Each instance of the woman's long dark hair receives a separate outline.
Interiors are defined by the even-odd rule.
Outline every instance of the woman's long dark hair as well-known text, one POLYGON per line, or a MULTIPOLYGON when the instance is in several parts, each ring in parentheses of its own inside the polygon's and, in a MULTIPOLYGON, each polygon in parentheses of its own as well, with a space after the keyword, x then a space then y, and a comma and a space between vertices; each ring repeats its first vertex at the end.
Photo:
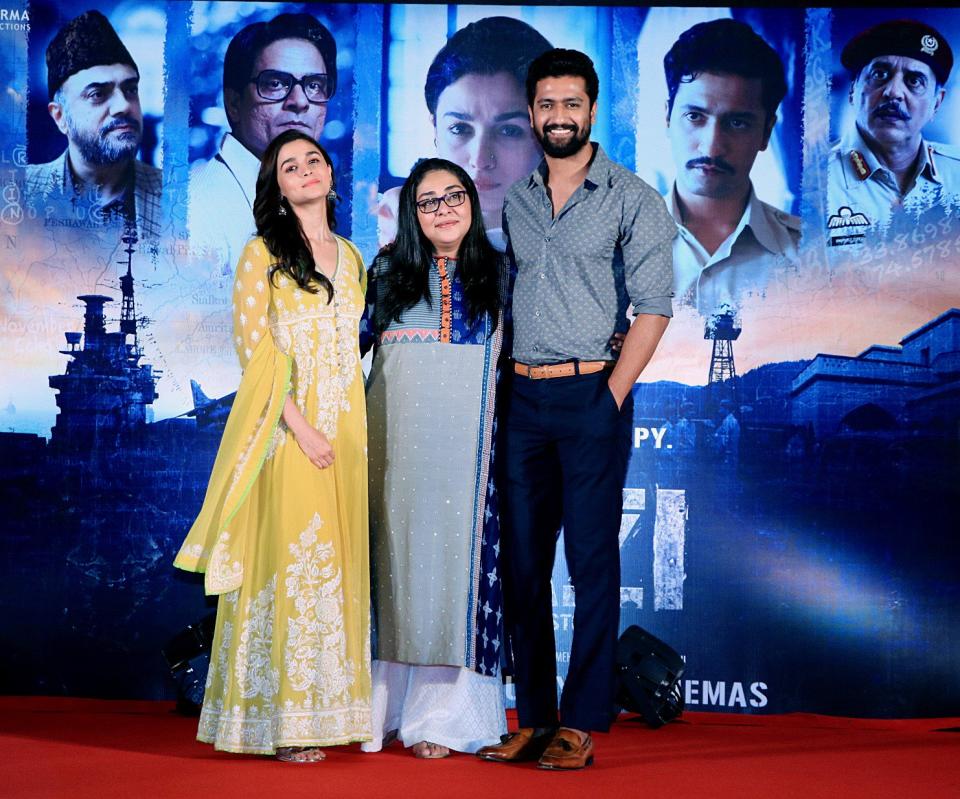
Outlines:
POLYGON ((281 201, 281 194, 277 178, 277 164, 279 151, 284 145, 301 139, 315 146, 331 169, 331 195, 327 199, 327 216, 330 229, 335 229, 335 203, 333 165, 328 153, 310 135, 294 130, 287 130, 275 137, 266 148, 262 158, 256 186, 256 194, 253 210, 257 234, 262 237, 271 255, 276 259, 270 267, 269 276, 274 285, 277 273, 281 273, 293 279, 301 289, 318 294, 318 286, 326 289, 329 303, 332 299, 334 290, 331 281, 315 267, 313 256, 298 217, 285 201, 281 201))
POLYGON ((401 189, 398 214, 398 231, 394 243, 380 252, 390 256, 390 266, 385 275, 377 277, 385 283, 385 291, 377 299, 374 323, 381 331, 391 322, 400 320, 402 313, 412 307, 423 298, 432 301, 429 282, 433 245, 424 233, 419 222, 416 201, 419 186, 426 174, 437 171, 447 171, 454 175, 467 192, 471 208, 471 223, 457 255, 458 268, 470 320, 475 322, 486 313, 490 315, 494 329, 498 322, 502 304, 499 280, 500 255, 487 240, 477 189, 468 174, 459 166, 445 159, 428 158, 417 163, 401 189))

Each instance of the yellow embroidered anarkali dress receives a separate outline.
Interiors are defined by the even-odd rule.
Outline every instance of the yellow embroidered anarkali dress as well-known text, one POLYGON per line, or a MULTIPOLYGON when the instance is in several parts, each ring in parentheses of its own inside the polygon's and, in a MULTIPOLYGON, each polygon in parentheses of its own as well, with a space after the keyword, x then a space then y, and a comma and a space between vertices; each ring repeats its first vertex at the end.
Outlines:
POLYGON ((217 456, 204 504, 174 563, 185 570, 205 572, 206 593, 220 595, 215 633, 197 739, 231 752, 273 754, 278 747, 335 745, 370 738, 369 580, 365 397, 359 358, 358 327, 364 304, 365 274, 359 254, 350 242, 338 237, 338 259, 332 303, 322 287, 316 295, 300 289, 293 280, 279 273, 274 285, 267 276, 271 258, 260 238, 250 241, 239 260, 234 291, 234 329, 243 375, 217 456), (308 461, 280 417, 288 394, 309 422, 328 437, 335 451, 334 465, 321 470, 308 461))

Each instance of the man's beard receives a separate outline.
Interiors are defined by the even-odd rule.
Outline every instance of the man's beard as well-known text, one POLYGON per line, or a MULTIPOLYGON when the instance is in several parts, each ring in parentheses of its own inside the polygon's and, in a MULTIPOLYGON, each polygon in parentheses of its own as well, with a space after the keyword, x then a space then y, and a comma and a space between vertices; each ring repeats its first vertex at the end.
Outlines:
POLYGON ((131 116, 113 118, 92 135, 75 127, 72 119, 68 115, 67 120, 68 138, 78 149, 84 160, 93 165, 102 166, 114 165, 135 158, 141 139, 141 126, 138 120, 131 116), (123 132, 119 136, 108 137, 111 131, 121 125, 130 125, 135 130, 123 132))
POLYGON ((579 152, 589 141, 591 132, 591 125, 589 121, 582 130, 578 125, 546 125, 542 132, 535 129, 535 134, 545 154, 554 158, 564 158, 572 156, 579 152), (572 130, 573 134, 565 143, 559 144, 552 143, 548 135, 551 130, 572 130))

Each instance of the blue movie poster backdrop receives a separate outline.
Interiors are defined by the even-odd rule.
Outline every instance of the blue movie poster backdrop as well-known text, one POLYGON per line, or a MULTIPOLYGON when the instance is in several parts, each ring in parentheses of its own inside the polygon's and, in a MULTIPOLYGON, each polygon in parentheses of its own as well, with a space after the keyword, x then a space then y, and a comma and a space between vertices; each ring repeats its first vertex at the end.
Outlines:
MULTIPOLYGON (((197 578, 173 570, 171 561, 198 508, 240 372, 232 349, 228 228, 244 230, 243 185, 256 165, 255 147, 230 121, 222 77, 226 46, 246 27, 287 13, 312 15, 336 39, 338 84, 318 133, 337 166, 340 231, 353 237, 368 262, 389 235, 397 188, 417 158, 439 154, 459 162, 477 181, 491 238, 497 245, 497 205, 505 188, 539 161, 518 80, 503 72, 436 87, 436 108, 428 108, 427 72, 440 50, 472 25, 518 35, 517 52, 550 45, 579 48, 594 57, 601 83, 595 140, 664 195, 680 226, 674 320, 636 389, 633 440, 620 535, 622 627, 636 622, 675 646, 688 660, 684 689, 688 708, 752 712, 806 711, 869 716, 960 714, 958 487, 960 395, 960 258, 947 150, 937 155, 943 192, 905 198, 886 218, 855 226, 829 194, 830 159, 851 117, 847 107, 851 78, 838 63, 843 43, 865 26, 887 18, 917 17, 959 45, 960 11, 712 8, 164 2, 132 0, 90 2, 109 19, 141 75, 138 106, 119 124, 73 119, 97 141, 136 147, 136 176, 106 205, 76 191, 81 175, 49 167, 68 147, 48 106, 46 48, 80 8, 46 0, 12 8, 0 26, 0 251, 0 585, 4 692, 166 698, 175 690, 160 651, 175 634, 214 611, 197 578), (662 58, 681 34, 700 22, 728 18, 744 21, 769 43, 783 64, 787 90, 766 146, 749 165, 750 185, 781 237, 767 239, 751 217, 732 250, 706 251, 673 196, 687 184, 695 141, 667 111, 662 58)), ((558 686, 569 659, 575 595, 561 555, 553 574, 558 686)), ((953 78, 924 139, 952 147, 953 78)), ((313 124, 293 105, 279 124, 313 124)))

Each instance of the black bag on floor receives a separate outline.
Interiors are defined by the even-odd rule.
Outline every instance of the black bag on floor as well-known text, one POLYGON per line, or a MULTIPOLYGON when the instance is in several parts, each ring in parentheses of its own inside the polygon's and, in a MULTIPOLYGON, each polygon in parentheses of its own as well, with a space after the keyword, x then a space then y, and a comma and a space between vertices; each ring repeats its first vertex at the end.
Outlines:
POLYGON ((637 625, 633 625, 625 630, 619 638, 617 646, 617 664, 618 676, 617 703, 626 710, 640 714, 649 726, 657 728, 681 715, 684 708, 684 701, 680 680, 685 668, 685 663, 679 654, 668 645, 637 625))
POLYGON ((166 661, 177 690, 176 712, 187 716, 200 716, 210 658, 210 650, 214 634, 216 613, 212 613, 201 620, 190 625, 171 639, 161 651, 166 661))

